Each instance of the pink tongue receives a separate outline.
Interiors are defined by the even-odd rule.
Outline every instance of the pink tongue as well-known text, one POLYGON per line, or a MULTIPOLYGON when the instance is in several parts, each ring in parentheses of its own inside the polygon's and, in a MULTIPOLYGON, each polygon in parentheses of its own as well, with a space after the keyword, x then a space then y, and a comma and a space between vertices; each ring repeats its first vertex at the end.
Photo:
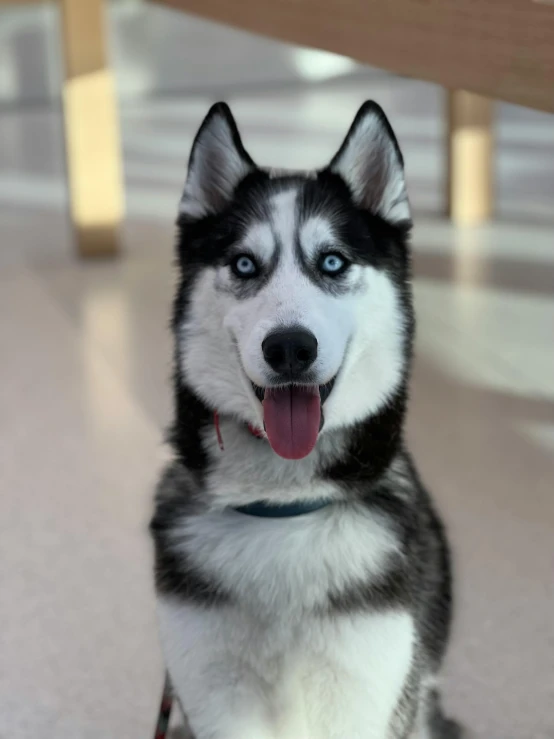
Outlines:
POLYGON ((321 411, 320 406, 320 396, 317 388, 311 389, 295 387, 286 387, 266 390, 263 403, 265 429, 272 449, 280 456, 287 459, 300 459, 308 455, 315 446, 319 432, 321 411))

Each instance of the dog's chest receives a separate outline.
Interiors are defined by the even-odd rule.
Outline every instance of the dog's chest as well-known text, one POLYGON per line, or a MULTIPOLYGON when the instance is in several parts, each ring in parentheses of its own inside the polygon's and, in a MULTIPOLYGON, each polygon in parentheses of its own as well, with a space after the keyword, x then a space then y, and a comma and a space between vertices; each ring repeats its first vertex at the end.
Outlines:
POLYGON ((229 600, 248 610, 265 615, 277 612, 284 616, 324 610, 330 596, 338 596, 345 588, 355 585, 371 585, 382 577, 393 557, 398 554, 398 543, 395 535, 385 519, 361 506, 334 504, 318 511, 291 518, 259 518, 232 510, 209 513, 185 519, 176 530, 175 545, 177 555, 180 549, 205 579, 229 595, 229 600))
POLYGON ((234 607, 205 610, 192 605, 162 599, 159 604, 162 636, 170 670, 186 706, 196 699, 205 700, 210 696, 212 713, 219 716, 218 689, 221 683, 242 685, 244 690, 254 690, 262 703, 267 729, 261 739, 361 739, 384 736, 399 698, 413 657, 414 631, 411 616, 405 611, 358 614, 347 617, 309 619, 295 623, 278 617, 269 624, 252 619, 234 607))

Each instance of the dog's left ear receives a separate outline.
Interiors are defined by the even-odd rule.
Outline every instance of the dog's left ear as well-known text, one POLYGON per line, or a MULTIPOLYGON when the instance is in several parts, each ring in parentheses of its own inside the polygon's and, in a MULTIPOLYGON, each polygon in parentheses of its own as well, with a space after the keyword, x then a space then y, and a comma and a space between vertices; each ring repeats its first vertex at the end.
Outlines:
POLYGON ((367 101, 359 110, 350 129, 339 150, 330 163, 328 170, 339 175, 349 187, 355 202, 359 207, 378 215, 392 223, 407 226, 411 226, 411 215, 405 182, 403 160, 395 135, 381 107, 373 101, 367 101))
POLYGON ((220 212, 229 203, 238 184, 244 177, 257 167, 243 146, 236 123, 227 104, 221 102, 212 106, 201 125, 193 143, 189 160, 187 179, 179 207, 180 214, 192 219, 202 218, 206 215, 220 212))

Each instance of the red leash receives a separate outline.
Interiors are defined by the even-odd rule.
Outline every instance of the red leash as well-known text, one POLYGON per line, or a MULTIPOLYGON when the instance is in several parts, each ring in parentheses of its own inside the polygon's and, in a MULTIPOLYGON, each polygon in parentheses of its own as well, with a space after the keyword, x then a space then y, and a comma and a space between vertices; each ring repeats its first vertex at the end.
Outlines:
POLYGON ((216 410, 213 415, 214 420, 214 424, 216 432, 218 443, 221 451, 224 451, 224 446, 220 428, 218 411, 216 410))
POLYGON ((165 673, 164 684, 161 702, 154 737, 154 739, 166 739, 168 730, 173 700, 173 695, 169 676, 167 672, 165 673))
MULTIPOLYGON (((218 411, 214 411, 213 417, 216 434, 219 446, 221 451, 224 451, 224 445, 222 436, 220 428, 219 416, 218 411)), ((254 437, 262 439, 265 438, 265 432, 249 423, 247 425, 250 432, 254 437)))

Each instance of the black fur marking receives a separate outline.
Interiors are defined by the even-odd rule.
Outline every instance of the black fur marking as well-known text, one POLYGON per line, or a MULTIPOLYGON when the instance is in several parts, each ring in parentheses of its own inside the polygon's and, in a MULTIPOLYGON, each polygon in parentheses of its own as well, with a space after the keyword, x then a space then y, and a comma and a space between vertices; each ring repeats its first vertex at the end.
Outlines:
MULTIPOLYGON (((174 420, 166 438, 173 447, 184 466, 198 472, 205 470, 207 463, 207 456, 201 442, 201 432, 212 420, 212 414, 202 401, 188 386, 184 381, 181 368, 181 350, 179 341, 175 341, 173 379, 175 411, 174 420)), ((182 319, 186 312, 191 288, 196 273, 191 269, 188 275, 185 269, 181 267, 181 274, 180 287, 177 293, 174 303, 172 326, 174 334, 178 332, 182 319)))
POLYGON ((324 169, 315 180, 306 180, 299 191, 297 205, 299 229, 311 218, 320 216, 328 220, 337 237, 337 243, 320 245, 319 251, 308 258, 304 253, 297 235, 295 252, 297 260, 305 274, 323 290, 335 295, 343 295, 353 290, 348 281, 348 270, 335 277, 322 273, 317 265, 319 255, 323 252, 338 250, 350 263, 388 270, 396 284, 403 285, 409 277, 409 262, 407 244, 409 228, 390 224, 377 215, 358 208, 353 202, 350 190, 340 176, 324 169))
POLYGON ((382 611, 402 607, 407 608, 410 604, 409 597, 408 574, 405 568, 398 562, 389 562, 386 570, 377 581, 373 576, 370 583, 365 582, 353 583, 339 592, 329 592, 328 597, 328 603, 327 612, 346 615, 362 611, 382 611))
POLYGON ((401 447, 402 439, 402 426, 406 405, 406 390, 403 386, 379 413, 353 428, 350 445, 347 452, 341 460, 320 471, 321 476, 340 484, 348 493, 352 488, 357 490, 357 482, 369 487, 384 473, 401 447))
POLYGON ((465 733, 462 726, 454 720, 450 719, 445 716, 442 708, 438 691, 432 690, 429 697, 428 716, 428 724, 432 739, 463 739, 465 733))
POLYGON ((151 529, 155 543, 155 583, 158 593, 168 596, 173 596, 186 601, 193 601, 206 607, 221 603, 228 603, 230 599, 228 595, 214 585, 212 581, 203 577, 190 563, 184 555, 172 553, 164 544, 156 528, 157 522, 155 517, 151 529))
POLYGON ((159 483, 155 512, 150 524, 150 531, 154 541, 155 559, 155 583, 158 592, 185 600, 191 600, 206 606, 229 602, 230 597, 222 588, 209 579, 204 577, 190 561, 183 546, 177 553, 174 535, 175 522, 198 511, 202 506, 196 501, 191 479, 187 476, 186 472, 177 462, 167 468, 159 483))

